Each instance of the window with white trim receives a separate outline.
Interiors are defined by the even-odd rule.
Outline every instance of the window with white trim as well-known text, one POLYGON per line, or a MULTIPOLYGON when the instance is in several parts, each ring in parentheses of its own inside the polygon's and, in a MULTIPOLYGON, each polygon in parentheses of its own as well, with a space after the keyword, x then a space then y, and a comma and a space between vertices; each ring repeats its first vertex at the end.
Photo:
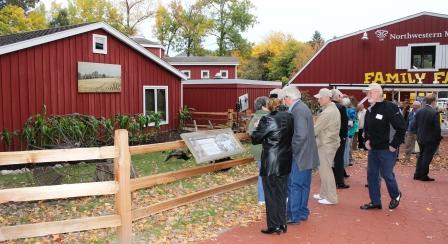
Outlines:
POLYGON ((144 86, 143 90, 144 94, 144 115, 149 114, 153 112, 161 112, 161 124, 168 124, 169 119, 168 116, 168 86, 144 86))
POLYGON ((220 70, 221 78, 228 78, 228 71, 226 70, 220 70))
POLYGON ((107 36, 103 35, 93 34, 92 39, 93 40, 92 47, 93 53, 106 54, 107 54, 107 36))
POLYGON ((444 69, 448 68, 448 45, 439 45, 439 43, 420 43, 416 44, 410 44, 407 46, 400 46, 396 47, 396 58, 395 69, 405 69, 409 71, 436 71, 440 69, 444 69))
POLYGON ((201 79, 206 79, 210 78, 209 74, 209 70, 201 70, 201 79))
POLYGON ((189 80, 191 77, 191 71, 189 70, 181 70, 181 74, 182 72, 189 80))
POLYGON ((435 68, 436 46, 411 46, 411 67, 414 69, 433 69, 435 68))

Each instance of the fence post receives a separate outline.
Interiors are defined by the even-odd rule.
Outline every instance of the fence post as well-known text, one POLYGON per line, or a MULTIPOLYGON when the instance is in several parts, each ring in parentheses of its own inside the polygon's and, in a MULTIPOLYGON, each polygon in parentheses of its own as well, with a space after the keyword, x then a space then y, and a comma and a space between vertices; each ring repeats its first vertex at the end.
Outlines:
POLYGON ((232 126, 233 124, 233 118, 234 120, 233 115, 233 109, 228 109, 228 114, 227 118, 228 116, 227 120, 228 118, 227 124, 228 126, 232 126))
POLYGON ((128 131, 123 129, 115 130, 114 146, 115 145, 114 171, 115 175, 115 181, 117 181, 119 186, 119 190, 115 197, 115 206, 117 214, 120 215, 121 221, 121 226, 118 227, 118 237, 119 243, 132 243, 132 229, 131 206, 130 176, 130 161, 131 161, 129 148, 128 137, 128 131))

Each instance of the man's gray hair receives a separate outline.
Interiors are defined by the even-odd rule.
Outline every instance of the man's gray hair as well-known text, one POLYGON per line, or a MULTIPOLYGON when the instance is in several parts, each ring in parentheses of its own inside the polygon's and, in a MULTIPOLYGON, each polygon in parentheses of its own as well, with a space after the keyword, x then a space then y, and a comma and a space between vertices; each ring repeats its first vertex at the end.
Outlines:
POLYGON ((269 99, 268 97, 264 96, 259 96, 261 97, 257 97, 254 102, 254 107, 255 111, 261 110, 263 106, 264 107, 268 107, 266 106, 269 99))
POLYGON ((288 97, 292 99, 293 100, 297 100, 301 99, 301 94, 299 90, 296 87, 292 86, 287 86, 282 89, 284 92, 284 97, 288 97))

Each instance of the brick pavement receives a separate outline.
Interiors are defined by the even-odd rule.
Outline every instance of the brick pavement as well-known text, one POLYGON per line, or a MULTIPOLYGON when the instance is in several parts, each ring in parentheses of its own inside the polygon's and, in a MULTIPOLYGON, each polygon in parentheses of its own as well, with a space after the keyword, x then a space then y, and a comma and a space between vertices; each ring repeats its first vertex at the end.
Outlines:
MULTIPOLYGON (((354 165, 347 170, 351 176, 347 181, 351 188, 342 190, 338 190, 339 204, 335 205, 320 205, 314 199, 310 198, 310 206, 311 214, 309 220, 299 225, 289 226, 287 234, 277 235, 265 235, 260 233, 260 229, 265 228, 266 222, 264 221, 253 223, 246 227, 237 227, 224 232, 214 240, 208 240, 203 243, 340 243, 448 243, 448 170, 429 172, 437 180, 434 182, 426 182, 416 181, 412 179, 414 167, 397 166, 395 170, 399 185, 403 195, 402 201, 397 209, 390 211, 387 207, 390 200, 384 182, 382 184, 382 196, 383 210, 360 211, 359 206, 369 201, 367 189, 363 186, 366 182, 365 166, 362 164, 354 165)), ((313 176, 311 195, 316 193, 320 184, 318 175, 313 176)))

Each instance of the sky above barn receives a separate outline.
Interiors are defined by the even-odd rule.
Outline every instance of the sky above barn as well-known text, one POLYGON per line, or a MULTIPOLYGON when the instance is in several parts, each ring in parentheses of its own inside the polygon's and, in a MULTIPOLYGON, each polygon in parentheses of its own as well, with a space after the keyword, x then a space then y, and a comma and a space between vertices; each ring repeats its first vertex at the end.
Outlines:
MULTIPOLYGON (((298 40, 302 41, 306 41, 310 40, 315 30, 320 32, 325 40, 351 33, 360 30, 421 12, 425 11, 443 14, 448 14, 446 0, 371 0, 323 0, 305 1, 283 0, 251 0, 255 7, 253 12, 257 17, 258 23, 244 35, 250 42, 257 43, 261 41, 272 32, 278 31, 291 34, 298 40)), ((148 20, 139 26, 139 30, 140 34, 151 40, 155 40, 152 31, 154 20, 148 20)), ((209 38, 204 45, 206 49, 215 49, 214 38, 209 38)), ((49 8, 53 0, 40 0, 49 8)), ((170 0, 153 1, 167 4, 170 0)), ((181 1, 187 5, 192 3, 192 0, 181 1)), ((56 0, 66 5, 67 0, 56 0)))

